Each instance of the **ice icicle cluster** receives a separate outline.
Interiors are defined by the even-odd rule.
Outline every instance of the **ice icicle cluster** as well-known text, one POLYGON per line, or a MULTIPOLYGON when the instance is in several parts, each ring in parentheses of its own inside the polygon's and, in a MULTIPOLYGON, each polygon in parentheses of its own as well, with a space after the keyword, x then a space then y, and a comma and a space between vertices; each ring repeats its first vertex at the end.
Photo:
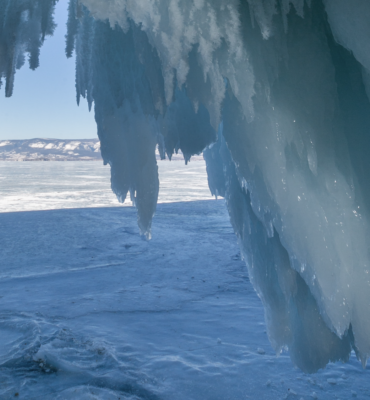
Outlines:
POLYGON ((347 360, 352 348, 364 365, 370 354, 370 276, 369 232, 370 228, 370 157, 370 103, 369 24, 370 2, 365 0, 196 0, 70 0, 66 52, 68 57, 76 50, 76 78, 77 100, 85 96, 91 108, 93 102, 104 161, 111 165, 113 190, 122 201, 129 191, 137 206, 140 230, 148 237, 159 188, 157 167, 154 153, 157 145, 163 157, 181 149, 187 161, 208 146, 205 152, 210 187, 215 195, 225 196, 230 216, 253 282, 265 306, 269 337, 277 353, 288 346, 293 361, 305 371, 313 372, 332 361, 347 360))
MULTIPOLYGON (((244 117, 241 106, 230 89, 223 106, 223 135, 227 148, 236 167, 230 168, 215 146, 206 152, 207 163, 219 160, 226 174, 220 190, 226 186, 226 197, 232 221, 257 290, 265 305, 270 339, 277 352, 287 346, 294 362, 304 370, 313 372, 330 361, 348 359, 352 345, 364 365, 370 350, 370 321, 366 310, 370 302, 369 257, 369 185, 367 181, 370 165, 366 154, 369 143, 370 121, 370 104, 367 96, 362 65, 344 48, 337 43, 332 33, 323 4, 315 0, 304 11, 304 19, 293 10, 287 15, 287 24, 277 15, 272 19, 273 34, 267 40, 248 24, 251 16, 249 7, 241 7, 246 46, 249 50, 255 78, 254 119, 250 124, 244 117)), ((216 178, 211 176, 210 187, 215 192, 216 178)))
POLYGON ((76 86, 78 103, 81 96, 87 99, 90 108, 94 102, 95 114, 104 162, 110 164, 112 188, 120 201, 124 201, 129 192, 138 210, 138 222, 142 234, 150 239, 151 220, 155 211, 158 196, 159 184, 155 152, 157 144, 163 158, 167 154, 170 158, 175 151, 181 150, 187 162, 193 154, 200 153, 205 147, 216 139, 215 131, 210 124, 210 114, 204 104, 195 98, 198 94, 212 98, 210 93, 203 94, 198 91, 199 86, 205 86, 202 70, 198 67, 196 50, 191 51, 188 62, 194 64, 191 87, 194 94, 193 102, 189 97, 185 88, 178 84, 172 87, 170 100, 166 99, 166 79, 162 72, 162 63, 155 48, 151 44, 145 32, 131 20, 125 20, 122 27, 93 18, 91 13, 81 2, 71 1, 69 7, 68 34, 66 40, 66 52, 68 57, 76 49, 76 86))
POLYGON ((162 1, 158 0, 120 1, 110 0, 103 2, 99 0, 81 0, 95 18, 108 21, 112 27, 120 26, 124 32, 128 31, 133 23, 144 32, 159 58, 164 82, 165 99, 168 106, 175 98, 176 87, 180 88, 185 87, 196 111, 199 104, 203 104, 207 109, 210 115, 211 124, 216 130, 220 119, 221 104, 223 100, 225 91, 224 79, 227 77, 240 102, 248 113, 248 119, 252 120, 253 108, 251 98, 253 94, 253 76, 248 59, 248 55, 242 41, 239 14, 239 0, 215 0, 209 3, 202 0, 189 1, 185 0, 174 0, 162 1))
POLYGON ((53 19, 54 8, 57 0, 0 0, 0 88, 4 77, 6 81, 5 90, 5 96, 9 97, 13 94, 14 81, 16 70, 21 68, 25 62, 26 54, 28 54, 29 68, 36 69, 39 65, 39 59, 40 49, 46 36, 53 33, 55 26, 53 19))
MULTIPOLYGON (((231 221, 239 242, 243 257, 247 264, 250 278, 265 307, 265 316, 270 342, 278 354, 285 348, 289 348, 291 357, 294 363, 306 372, 312 373, 323 367, 330 361, 348 361, 354 334, 350 331, 340 338, 327 326, 321 314, 317 303, 308 285, 299 273, 293 269, 288 252, 281 242, 279 233, 272 227, 273 231, 269 233, 266 229, 265 222, 260 220, 253 209, 252 192, 245 188, 240 184, 243 179, 236 168, 221 131, 217 144, 210 149, 206 150, 204 154, 208 166, 215 163, 224 167, 222 173, 211 170, 209 176, 209 184, 213 193, 224 193, 231 221)), ((224 123, 227 130, 230 121, 224 123)))
MULTIPOLYGON (((152 130, 171 154, 169 133, 181 129, 172 116, 172 109, 185 113, 185 124, 204 110, 209 114, 209 127, 205 122, 204 129, 222 130, 219 140, 223 140, 229 158, 215 156, 221 143, 206 151, 210 185, 215 194, 226 195, 231 218, 256 288, 265 305, 270 339, 277 352, 288 346, 294 362, 306 371, 313 372, 330 361, 347 359, 353 347, 364 364, 370 353, 370 320, 366 315, 370 300, 369 257, 369 186, 367 182, 370 166, 367 155, 370 126, 370 106, 367 94, 369 85, 367 61, 366 17, 370 4, 359 0, 360 13, 349 1, 287 1, 180 1, 115 1, 81 0, 96 20, 107 21, 113 31, 120 28, 125 36, 138 29, 146 38, 148 47, 156 62, 143 59, 144 46, 131 45, 141 64, 163 78, 163 85, 150 90, 150 96, 162 94, 158 115, 151 111, 127 109, 134 117, 144 113, 147 120, 153 116, 152 130), (358 23, 357 27, 340 21, 348 15, 358 23), (195 112, 192 116, 190 104, 195 112)), ((117 62, 106 62, 110 65, 99 73, 100 81, 117 62)), ((192 142, 193 129, 183 134, 192 142)), ((137 97, 144 92, 134 88, 137 97)), ((148 80, 151 76, 147 70, 143 73, 148 80)), ((193 152, 202 150, 195 145, 193 152)))

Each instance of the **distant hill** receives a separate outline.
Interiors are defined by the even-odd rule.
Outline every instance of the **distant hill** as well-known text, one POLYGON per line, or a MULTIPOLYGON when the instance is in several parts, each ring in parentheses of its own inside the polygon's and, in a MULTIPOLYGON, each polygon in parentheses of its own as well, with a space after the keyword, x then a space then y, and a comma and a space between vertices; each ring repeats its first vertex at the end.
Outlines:
POLYGON ((69 140, 53 139, 33 139, 29 140, 6 140, 0 141, 0 161, 76 161, 80 160, 91 161, 101 160, 100 143, 98 139, 69 140))
MULTIPOLYGON (((100 150, 100 141, 96 139, 66 140, 58 139, 32 139, 28 140, 0 140, 0 161, 97 161, 102 160, 100 150)), ((183 160, 183 154, 181 152, 172 156, 172 160, 183 160)), ((196 161, 203 160, 203 155, 191 157, 191 161, 196 161)), ((160 159, 158 151, 157 152, 157 159, 160 159)))

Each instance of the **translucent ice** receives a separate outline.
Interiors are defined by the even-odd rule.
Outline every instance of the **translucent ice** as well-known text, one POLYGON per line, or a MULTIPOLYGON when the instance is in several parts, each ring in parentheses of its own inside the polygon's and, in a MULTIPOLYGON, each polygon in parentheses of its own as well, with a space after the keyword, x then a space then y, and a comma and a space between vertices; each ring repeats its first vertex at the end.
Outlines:
MULTIPOLYGON (((369 261, 367 239, 369 228, 367 201, 369 191, 366 177, 369 166, 366 154, 370 109, 367 95, 366 22, 367 2, 361 2, 361 16, 355 10, 350 17, 361 22, 357 28, 341 28, 340 16, 347 15, 348 2, 295 1, 237 2, 170 1, 106 2, 82 0, 95 18, 108 21, 114 31, 119 25, 126 36, 138 30, 147 47, 136 44, 136 52, 147 80, 155 74, 163 77, 163 85, 151 86, 149 92, 162 100, 153 103, 154 112, 147 109, 144 114, 154 115, 153 128, 163 140, 168 154, 176 148, 169 132, 181 129, 182 121, 172 116, 171 107, 185 114, 185 121, 196 118, 203 106, 209 114, 209 128, 205 117, 202 130, 217 130, 221 120, 224 140, 234 167, 217 166, 214 155, 207 157, 211 188, 218 194, 227 193, 230 214, 257 289, 264 300, 271 341, 277 352, 289 345, 293 360, 304 369, 311 371, 324 366, 329 360, 346 359, 353 343, 363 362, 370 353, 370 321, 364 317, 364 308, 370 301, 368 269, 369 261), (219 185, 220 173, 226 170, 226 183, 219 185), (154 55, 155 62, 143 58, 143 52, 154 55), (192 102, 195 114, 190 113, 185 97, 192 102), (281 301, 275 301, 274 290, 281 301)), ((192 148, 192 153, 199 152, 213 138, 210 133, 207 140, 192 148)), ((143 90, 137 85, 132 91, 142 97, 143 90)), ((194 127, 183 135, 189 137, 195 131, 194 127)))

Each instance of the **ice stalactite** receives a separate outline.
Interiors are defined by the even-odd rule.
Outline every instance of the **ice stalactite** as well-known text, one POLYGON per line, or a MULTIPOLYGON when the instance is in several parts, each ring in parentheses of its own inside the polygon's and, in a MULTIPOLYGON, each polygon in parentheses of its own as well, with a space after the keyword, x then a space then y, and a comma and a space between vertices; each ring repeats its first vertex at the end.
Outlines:
MULTIPOLYGON (((171 111, 184 112, 191 102, 195 114, 185 113, 187 126, 191 127, 190 118, 202 132, 209 132, 210 142, 221 121, 224 141, 230 155, 227 163, 214 156, 207 156, 210 186, 218 194, 226 193, 230 215, 257 290, 264 301, 270 339, 277 352, 288 345, 294 362, 306 371, 315 371, 331 360, 347 360, 352 345, 364 364, 370 353, 370 321, 366 316, 366 308, 370 302, 369 260, 367 238, 369 234, 369 186, 366 180, 370 167, 366 151, 369 147, 370 107, 367 91, 369 86, 366 41, 368 3, 358 0, 359 12, 346 1, 296 0, 188 2, 179 0, 126 2, 81 0, 94 17, 120 27, 125 34, 136 29, 145 34, 152 53, 156 55, 155 67, 163 78, 164 107, 156 113, 143 113, 154 117, 152 129, 157 132, 169 153, 176 145, 169 139, 175 137, 195 144, 194 129, 189 129, 182 135, 171 135, 182 127, 171 111), (349 9, 348 15, 358 23, 355 29, 352 24, 343 25, 340 20, 349 9), (206 116, 201 124, 194 121, 200 113, 206 116)), ((214 154, 221 145, 216 143, 207 153, 214 154)), ((190 150, 190 154, 201 150, 200 144, 190 150)), ((148 61, 141 58, 143 65, 150 69, 148 61)))
POLYGON ((55 27, 53 16, 56 0, 0 0, 0 88, 2 84, 3 77, 6 81, 5 90, 5 94, 8 98, 12 95, 16 70, 21 68, 25 62, 25 54, 28 53, 29 67, 35 70, 39 65, 39 59, 40 49, 46 36, 52 35, 55 27))
MULTIPOLYGON (((291 266, 288 252, 281 243, 279 234, 274 230, 270 233, 266 230, 265 223, 258 218, 252 207, 251 198, 253 191, 240 184, 243 180, 236 168, 223 136, 223 124, 222 122, 218 141, 212 148, 206 149, 204 155, 208 165, 214 165, 208 176, 211 190, 214 194, 223 193, 226 201, 231 221, 248 268, 250 279, 257 291, 265 307, 265 316, 270 342, 278 355, 284 348, 289 348, 291 357, 295 364, 303 370, 312 373, 325 366, 329 361, 347 361, 351 350, 352 332, 347 332, 342 339, 334 334, 325 323, 321 315, 317 303, 304 279, 291 266), (217 170, 214 164, 221 166, 223 171, 217 170)), ((232 99, 225 107, 235 107, 235 99, 232 99)), ((226 130, 233 121, 228 120, 224 122, 226 130)))
MULTIPOLYGON (((248 124, 242 117, 241 106, 230 91, 224 103, 223 135, 235 164, 241 194, 229 189, 227 196, 230 214, 256 287, 264 302, 271 341, 277 351, 285 346, 289 346, 293 360, 303 369, 312 372, 323 366, 329 361, 348 358, 352 344, 364 365, 369 354, 369 321, 365 311, 370 299, 368 271, 369 262, 367 238, 369 234, 369 186, 366 180, 370 167, 365 149, 369 147, 370 117, 370 104, 366 95, 362 71, 363 67, 350 53, 335 41, 322 3, 316 1, 304 9, 304 19, 291 10, 287 17, 287 24, 276 15, 272 23, 274 34, 265 41, 247 21, 251 20, 250 9, 246 4, 241 10, 246 44, 250 52, 255 75, 254 120, 248 124), (273 269, 262 274, 267 265, 273 269)), ((207 158, 216 159, 213 149, 207 151, 207 158)))
MULTIPOLYGON (((105 163, 110 163, 112 189, 120 201, 124 201, 129 191, 138 211, 138 222, 142 234, 150 237, 151 220, 155 210, 159 186, 155 150, 158 139, 157 121, 155 117, 158 113, 157 108, 163 107, 163 96, 155 94, 150 85, 164 86, 156 81, 162 77, 154 72, 151 81, 146 76, 144 66, 135 50, 135 40, 140 41, 142 32, 136 28, 124 33, 120 28, 112 29, 106 23, 94 20, 85 8, 74 2, 70 2, 69 36, 67 38, 67 55, 71 55, 75 41, 76 51, 76 77, 77 101, 81 96, 86 98, 90 107, 94 104, 102 155, 105 163), (74 24, 75 15, 79 17, 78 24, 74 24)), ((154 66, 153 60, 149 60, 148 65, 154 66)), ((150 54, 145 53, 144 57, 149 58, 150 54)))
MULTIPOLYGON (((141 233, 148 238, 150 237, 151 222, 157 202, 159 186, 155 149, 159 146, 162 157, 171 157, 175 151, 181 150, 187 161, 194 153, 199 153, 216 138, 215 132, 209 124, 210 116, 204 105, 200 104, 196 112, 184 89, 177 87, 171 97, 171 102, 167 105, 165 89, 165 81, 162 74, 162 65, 157 53, 142 30, 130 20, 123 28, 116 26, 112 27, 103 21, 95 20, 84 6, 75 1, 70 1, 66 52, 69 57, 76 48, 76 86, 78 103, 81 96, 87 99, 90 108, 94 102, 95 114, 104 162, 110 164, 112 189, 122 203, 129 192, 138 210, 138 220, 141 233)), ((195 76, 194 92, 198 83, 195 76)))

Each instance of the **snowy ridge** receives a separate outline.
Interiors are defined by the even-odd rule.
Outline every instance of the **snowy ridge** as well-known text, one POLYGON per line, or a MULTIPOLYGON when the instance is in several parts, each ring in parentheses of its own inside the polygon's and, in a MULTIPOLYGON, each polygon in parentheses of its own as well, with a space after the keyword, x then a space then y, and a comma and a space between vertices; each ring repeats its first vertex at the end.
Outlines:
POLYGON ((6 140, 0 141, 0 160, 5 161, 79 161, 77 160, 92 161, 101 160, 100 147, 100 143, 98 139, 69 140, 47 139, 33 139, 29 140, 6 140))
POLYGON ((305 374, 293 367, 287 354, 276 357, 269 345, 263 315, 263 307, 250 282, 245 264, 241 259, 223 201, 209 201, 159 205, 153 227, 153 241, 140 240, 134 208, 115 208, 42 211, 23 213, 0 213, 0 239, 3 255, 0 271, 0 316, 1 320, 0 363, 0 399, 5 400, 19 399, 34 400, 185 400, 309 400, 368 399, 370 395, 368 379, 370 366, 364 372, 352 354, 349 365, 333 364, 313 376, 305 374))
MULTIPOLYGON (((100 149, 100 141, 96 139, 66 140, 58 139, 32 139, 28 140, 0 140, 0 161, 102 161, 100 149)), ((180 150, 178 153, 172 156, 171 160, 185 160, 180 150)), ((196 155, 192 157, 192 161, 203 160, 203 155, 196 155)), ((161 157, 157 148, 156 157, 159 161, 161 157)))

